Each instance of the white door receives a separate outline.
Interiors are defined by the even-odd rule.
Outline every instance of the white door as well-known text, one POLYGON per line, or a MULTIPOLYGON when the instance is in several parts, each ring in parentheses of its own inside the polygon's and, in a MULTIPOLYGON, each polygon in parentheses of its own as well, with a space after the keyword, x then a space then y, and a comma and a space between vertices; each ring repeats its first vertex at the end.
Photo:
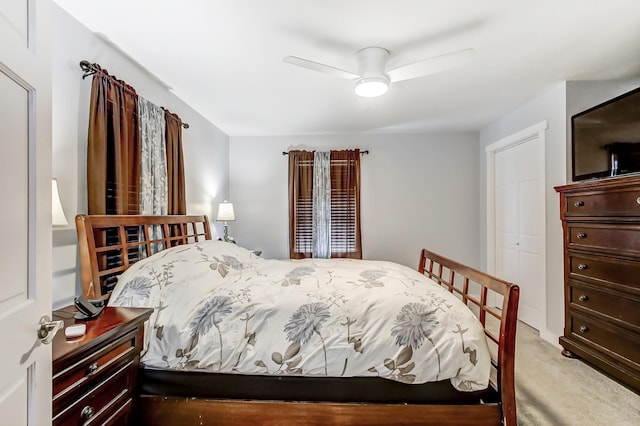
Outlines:
POLYGON ((520 320, 539 330, 544 329, 545 323, 545 294, 544 245, 545 217, 543 152, 540 138, 535 137, 495 152, 494 186, 495 202, 495 263, 497 276, 520 285, 521 291, 518 316, 520 320))
POLYGON ((0 5, 0 200, 2 207, 0 222, 0 359, 0 425, 45 425, 51 423, 51 346, 42 344, 36 335, 40 317, 51 314, 51 112, 50 4, 48 0, 2 0, 0 5))

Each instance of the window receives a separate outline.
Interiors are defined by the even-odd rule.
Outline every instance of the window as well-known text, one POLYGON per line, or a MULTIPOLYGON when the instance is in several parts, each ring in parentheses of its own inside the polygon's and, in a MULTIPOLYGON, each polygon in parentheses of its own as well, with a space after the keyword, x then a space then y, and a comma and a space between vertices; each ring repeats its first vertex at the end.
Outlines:
MULTIPOLYGON (((331 231, 330 235, 331 253, 331 258, 362 258, 360 223, 360 150, 347 150, 345 151, 331 151, 330 168, 331 194, 331 231)), ((289 206, 290 228, 290 258, 304 258, 313 257, 313 187, 314 157, 313 152, 303 151, 290 151, 289 156, 289 206)))

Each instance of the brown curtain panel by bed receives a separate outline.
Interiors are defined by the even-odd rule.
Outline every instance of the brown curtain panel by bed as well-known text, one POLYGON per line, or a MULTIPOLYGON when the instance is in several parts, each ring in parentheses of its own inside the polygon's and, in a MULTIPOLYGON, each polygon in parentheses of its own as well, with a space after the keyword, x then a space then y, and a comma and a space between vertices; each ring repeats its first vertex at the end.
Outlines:
POLYGON ((168 208, 167 213, 170 215, 181 215, 186 213, 185 177, 182 144, 182 121, 178 116, 165 109, 166 133, 167 171, 168 199, 168 208))
POLYGON ((88 214, 138 214, 139 208, 140 154, 138 123, 138 96, 133 88, 109 75, 104 69, 94 74, 92 83, 88 134, 87 159, 88 214))
POLYGON ((347 258, 362 259, 360 216, 360 150, 353 150, 331 151, 331 258, 347 258))
POLYGON ((290 224, 289 247, 291 259, 300 259, 312 256, 313 238, 313 193, 312 189, 313 181, 313 175, 314 153, 307 151, 290 151, 288 172, 289 182, 289 214, 290 224))

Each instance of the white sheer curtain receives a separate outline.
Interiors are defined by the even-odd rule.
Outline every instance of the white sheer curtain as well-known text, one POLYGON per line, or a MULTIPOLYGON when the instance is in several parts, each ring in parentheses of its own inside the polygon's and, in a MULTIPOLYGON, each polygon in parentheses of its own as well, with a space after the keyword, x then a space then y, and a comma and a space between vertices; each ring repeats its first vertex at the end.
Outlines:
MULTIPOLYGON (((166 150, 165 130, 166 126, 165 119, 165 114, 162 108, 140 97, 138 98, 141 153, 140 186, 140 198, 139 211, 141 215, 166 215, 168 208, 168 196, 166 150)), ((151 238, 159 237, 160 229, 150 228, 151 238)), ((156 251, 158 247, 152 246, 152 251, 156 251)))
POLYGON ((313 249, 312 254, 314 258, 331 258, 331 192, 330 169, 330 152, 320 152, 316 151, 314 154, 313 199, 313 249))

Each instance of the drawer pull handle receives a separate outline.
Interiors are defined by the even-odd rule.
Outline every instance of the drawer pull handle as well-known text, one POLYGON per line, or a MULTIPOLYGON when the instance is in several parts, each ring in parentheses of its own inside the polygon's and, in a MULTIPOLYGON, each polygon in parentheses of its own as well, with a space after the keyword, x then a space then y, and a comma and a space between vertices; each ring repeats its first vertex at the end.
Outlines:
POLYGON ((585 233, 578 233, 577 236, 578 239, 585 239, 587 236, 587 234, 585 233))
POLYGON ((81 419, 82 421, 86 421, 93 417, 94 413, 94 408, 90 406, 85 406, 82 410, 80 414, 81 419))
POLYGON ((636 201, 639 205, 640 203, 640 197, 637 197, 636 201))
POLYGON ((580 207, 584 206, 584 202, 582 201, 577 201, 574 203, 575 207, 580 207))
POLYGON ((581 333, 584 333, 588 331, 590 329, 585 325, 581 325, 579 329, 581 333))
POLYGON ((579 264, 578 267, 579 270, 583 271, 588 269, 588 265, 586 264, 579 264))
POLYGON ((96 373, 97 372, 99 368, 99 364, 96 362, 95 362, 88 367, 88 375, 92 375, 96 373))
POLYGON ((588 296, 586 295, 580 295, 578 299, 581 302, 585 302, 589 300, 588 296))

